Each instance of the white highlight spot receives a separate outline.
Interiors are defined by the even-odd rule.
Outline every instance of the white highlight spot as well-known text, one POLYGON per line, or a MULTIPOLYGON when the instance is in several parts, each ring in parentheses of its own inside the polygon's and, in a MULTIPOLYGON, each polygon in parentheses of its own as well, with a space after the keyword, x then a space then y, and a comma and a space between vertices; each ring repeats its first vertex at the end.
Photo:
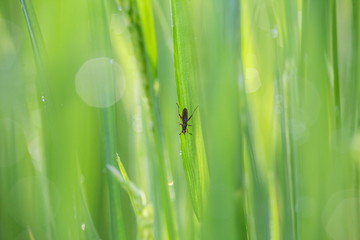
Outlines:
POLYGON ((246 68, 245 73, 245 88, 247 93, 251 93, 255 92, 261 87, 261 83, 258 71, 256 68, 246 68))
POLYGON ((45 96, 42 96, 41 99, 42 102, 45 102, 46 101, 45 96))
POLYGON ((16 61, 23 42, 22 32, 18 25, 14 23, 4 19, 0 18, 0 37, 1 35, 0 42, 0 70, 7 70, 14 66, 14 64, 16 61))
POLYGON ((34 167, 37 171, 42 172, 43 170, 43 145, 40 136, 37 136, 29 142, 28 146, 28 150, 30 154, 33 161, 32 162, 34 166, 34 167))
POLYGON ((82 231, 85 231, 86 226, 84 222, 81 226, 82 231))
POLYGON ((168 182, 168 186, 173 186, 174 183, 172 179, 171 181, 168 182))
POLYGON ((278 29, 275 27, 271 29, 271 35, 273 39, 274 37, 274 39, 278 37, 279 35, 278 29))
POLYGON ((122 96, 124 91, 125 85, 124 79, 121 70, 120 65, 113 60, 105 57, 97 58, 91 59, 85 62, 80 68, 77 73, 75 78, 76 90, 78 94, 85 103, 91 106, 101 108, 105 108, 110 106, 116 103, 122 96))

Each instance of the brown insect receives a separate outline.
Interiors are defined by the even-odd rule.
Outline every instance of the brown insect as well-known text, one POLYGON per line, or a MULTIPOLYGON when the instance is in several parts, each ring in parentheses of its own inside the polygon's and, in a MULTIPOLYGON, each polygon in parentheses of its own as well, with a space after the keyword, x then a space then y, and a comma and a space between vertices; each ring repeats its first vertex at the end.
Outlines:
MULTIPOLYGON (((198 106, 197 106, 190 117, 188 119, 188 112, 187 108, 184 108, 182 112, 182 114, 181 116, 179 112, 179 114, 180 120, 181 118, 182 123, 178 123, 182 126, 182 130, 179 135, 184 134, 184 136, 187 132, 191 135, 193 134, 187 131, 187 126, 193 126, 189 124, 188 125, 188 120, 189 122, 196 110, 197 110, 198 106)), ((179 103, 176 103, 178 107, 178 111, 180 109, 179 105, 177 104, 179 103)))

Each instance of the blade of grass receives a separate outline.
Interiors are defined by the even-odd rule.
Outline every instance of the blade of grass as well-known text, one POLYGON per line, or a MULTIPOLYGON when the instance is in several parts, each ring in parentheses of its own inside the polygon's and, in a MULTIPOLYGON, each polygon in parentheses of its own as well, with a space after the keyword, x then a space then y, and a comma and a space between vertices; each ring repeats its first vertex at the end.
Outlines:
MULTIPOLYGON (((352 22, 353 26, 352 43, 352 63, 353 79, 352 81, 353 85, 351 89, 353 94, 351 94, 352 100, 355 99, 354 106, 349 112, 352 116, 349 121, 350 121, 350 131, 353 132, 358 131, 359 125, 359 114, 360 110, 359 108, 360 104, 359 100, 360 92, 360 86, 359 82, 360 76, 358 67, 357 63, 359 62, 360 56, 360 48, 358 44, 360 37, 360 19, 359 15, 360 11, 360 5, 359 1, 353 0, 352 3, 352 22)), ((353 154, 357 157, 353 157, 353 164, 355 172, 355 176, 354 183, 355 189, 360 189, 360 171, 358 154, 353 154)), ((360 207, 357 207, 356 212, 357 225, 360 220, 360 207)), ((360 232, 358 229, 357 234, 358 238, 360 236, 360 232)), ((360 193, 357 191, 357 197, 360 198, 360 193)))
POLYGON ((75 195, 74 198, 74 203, 75 221, 77 222, 77 226, 81 226, 82 233, 82 235, 80 231, 78 234, 78 238, 81 239, 99 239, 100 237, 95 226, 91 215, 90 212, 87 197, 86 199, 85 187, 82 181, 80 180, 84 177, 83 176, 80 171, 79 166, 78 164, 77 166, 78 172, 78 176, 80 176, 79 187, 79 195, 75 195))
MULTIPOLYGON (((98 54, 112 57, 113 53, 110 37, 108 18, 109 13, 106 7, 107 2, 105 1, 89 2, 91 35, 92 50, 97 56, 98 54)), ((116 125, 117 119, 117 110, 115 105, 110 106, 110 107, 99 109, 98 114, 100 115, 102 126, 102 140, 104 155, 104 165, 114 164, 114 156, 117 152, 118 140, 118 134, 116 125)), ((122 195, 120 189, 115 185, 115 181, 112 176, 108 172, 107 177, 109 192, 109 207, 111 222, 111 231, 113 239, 128 239, 129 233, 124 223, 124 212, 121 207, 122 199, 122 195)), ((113 86, 105 86, 103 87, 111 89, 113 86)), ((111 90, 107 91, 111 93, 111 90)))
POLYGON ((45 52, 45 46, 37 19, 32 2, 31 0, 20 0, 20 2, 23 12, 29 33, 34 53, 35 61, 37 65, 38 69, 44 70, 45 52))
MULTIPOLYGON (((197 80, 198 75, 195 44, 193 38, 192 27, 190 24, 190 9, 191 3, 188 1, 181 1, 171 0, 171 10, 173 29, 174 52, 174 56, 176 79, 177 94, 179 105, 183 108, 187 108, 191 115, 196 107, 195 83, 197 80)), ((208 170, 203 140, 202 131, 199 119, 200 111, 194 115, 192 119, 195 131, 193 136, 189 135, 181 134, 181 149, 184 168, 188 189, 191 199, 193 208, 196 216, 200 220, 203 214, 208 185, 208 170)))
POLYGON ((127 192, 129 196, 135 213, 137 218, 137 224, 138 234, 137 239, 148 240, 154 239, 153 230, 152 225, 153 227, 153 211, 152 206, 147 201, 144 192, 140 189, 130 180, 122 163, 119 156, 117 154, 117 161, 120 172, 110 165, 106 165, 108 169, 119 182, 121 185, 127 192))
POLYGON ((354 88, 353 88, 356 92, 355 96, 353 97, 358 100, 356 101, 355 102, 355 111, 353 123, 354 128, 357 128, 359 125, 359 116, 360 108, 359 110, 360 102, 359 96, 360 92, 360 86, 359 82, 360 76, 359 72, 360 72, 356 64, 359 61, 360 57, 360 48, 358 44, 360 37, 360 2, 355 0, 352 1, 353 17, 353 42, 352 40, 353 48, 353 57, 352 61, 354 72, 354 88))
MULTIPOLYGON (((243 217, 244 202, 242 197, 244 178, 243 171, 244 155, 242 133, 240 122, 239 104, 242 104, 239 89, 239 78, 241 78, 240 37, 240 8, 239 1, 202 1, 200 5, 191 6, 195 9, 202 9, 201 14, 193 13, 197 17, 192 19, 197 27, 196 42, 199 48, 199 65, 200 71, 198 88, 196 93, 202 97, 202 112, 206 113, 207 118, 202 119, 206 146, 206 155, 209 166, 210 178, 208 201, 206 208, 204 222, 202 226, 202 239, 236 239, 247 236, 247 219, 243 217), (234 192, 240 193, 240 195, 235 203, 234 199, 234 192)), ((185 48, 188 46, 183 42, 185 48)), ((193 79, 195 83, 198 79, 193 79)))
MULTIPOLYGON (((303 86, 302 98, 294 116, 303 122, 308 134, 307 140, 302 144, 297 144, 298 154, 301 161, 299 164, 299 182, 301 182, 299 189, 299 195, 304 198, 305 197, 313 201, 314 212, 310 218, 301 215, 300 221, 301 223, 298 230, 299 238, 303 239, 315 238, 319 239, 326 238, 327 234, 323 228, 324 224, 321 214, 323 212, 326 201, 338 186, 342 184, 344 178, 342 177, 335 182, 333 180, 335 171, 342 175, 342 169, 338 168, 337 154, 337 150, 334 145, 335 127, 334 103, 331 98, 333 90, 331 86, 329 74, 326 63, 331 54, 331 31, 331 23, 332 19, 327 17, 331 11, 330 5, 330 1, 320 1, 316 2, 307 0, 303 2, 303 25, 302 40, 301 63, 303 67, 299 73, 300 77, 298 82, 302 82, 303 86)), ((304 202, 300 202, 299 207, 301 212, 306 206, 304 202)))
POLYGON ((249 166, 249 169, 245 170, 249 174, 251 183, 249 183, 248 199, 250 208, 251 208, 247 214, 254 215, 254 223, 253 230, 255 235, 251 236, 252 237, 262 239, 266 239, 270 237, 269 220, 269 194, 264 181, 264 177, 260 173, 255 152, 255 140, 251 131, 253 128, 251 122, 251 118, 246 102, 245 104, 245 109, 243 109, 243 114, 246 116, 243 125, 244 136, 246 147, 246 151, 245 160, 249 166))
MULTIPOLYGON (((156 35, 152 10, 152 0, 142 1, 130 0, 127 11, 131 24, 131 38, 134 48, 137 61, 140 67, 140 72, 143 85, 143 92, 146 98, 145 105, 142 109, 147 122, 151 124, 146 125, 147 143, 148 152, 151 157, 151 181, 152 193, 155 199, 154 206, 155 211, 154 218, 155 238, 161 238, 165 234, 166 238, 171 239, 177 239, 176 224, 174 214, 173 204, 170 200, 169 188, 167 184, 168 170, 167 157, 164 151, 166 147, 164 140, 163 127, 160 112, 159 100, 157 94, 156 85, 158 84, 157 75, 157 52, 156 35), (155 127, 149 127, 152 123, 155 127)), ((126 5, 125 1, 119 3, 126 5)))
MULTIPOLYGON (((243 36, 251 36, 248 38, 244 37, 242 43, 241 47, 244 60, 244 69, 240 74, 240 101, 241 127, 244 147, 244 162, 245 168, 244 173, 249 180, 245 185, 246 204, 247 206, 246 212, 249 223, 248 232, 250 239, 268 239, 276 234, 277 229, 272 229, 276 224, 270 214, 276 214, 270 204, 275 201, 271 194, 273 186, 268 186, 277 182, 270 182, 274 179, 270 177, 272 173, 268 168, 264 168, 264 165, 268 165, 273 154, 268 146, 272 146, 273 140, 271 133, 268 128, 273 126, 266 124, 269 114, 264 111, 272 106, 271 99, 273 96, 273 84, 270 70, 271 66, 267 61, 273 61, 273 56, 268 52, 264 53, 273 46, 270 38, 270 34, 264 34, 264 31, 259 30, 259 25, 263 23, 262 18, 257 16, 258 11, 262 10, 260 14, 264 14, 268 15, 269 10, 267 5, 261 2, 245 1, 242 10, 243 17, 242 32, 243 36), (251 77, 246 70, 254 68, 258 72, 261 83, 261 88, 252 94, 247 92, 251 83, 251 77), (250 54, 254 55, 258 61, 250 62, 246 61, 250 54), (266 107, 267 103, 271 106, 266 107), (268 99, 267 95, 272 97, 268 99)), ((270 28, 265 30, 270 32, 270 28)))
POLYGON ((274 6, 271 8, 270 15, 274 26, 281 26, 279 30, 281 34, 274 41, 276 58, 275 67, 275 98, 274 107, 280 117, 274 120, 280 121, 279 148, 275 161, 277 166, 279 177, 281 180, 280 185, 284 199, 286 199, 282 205, 284 221, 285 226, 281 229, 284 238, 289 239, 298 239, 298 218, 296 208, 298 201, 297 193, 298 189, 296 181, 297 171, 296 157, 294 145, 294 138, 293 134, 294 130, 293 111, 297 108, 296 101, 297 92, 298 90, 296 86, 297 82, 298 50, 299 34, 298 23, 298 15, 295 3, 287 1, 283 1, 284 9, 277 13, 274 6), (281 49, 281 42, 285 44, 281 49))
POLYGON ((338 52, 338 41, 337 20, 337 11, 336 0, 332 0, 331 3, 330 10, 331 8, 331 13, 330 15, 332 20, 331 24, 332 28, 331 30, 332 36, 331 35, 332 41, 332 60, 333 68, 334 94, 333 92, 334 98, 334 104, 335 124, 337 129, 340 130, 341 122, 341 115, 342 113, 341 108, 341 104, 340 93, 341 89, 339 77, 339 73, 338 52))
MULTIPOLYGON (((40 104, 42 112, 43 127, 41 135, 41 139, 46 143, 52 141, 52 129, 50 126, 53 117, 52 100, 47 81, 45 69, 46 59, 46 54, 45 45, 42 36, 41 30, 37 20, 37 17, 31 0, 20 0, 21 7, 25 18, 25 20, 30 37, 36 65, 38 78, 36 82, 36 89, 39 101, 45 101, 45 96, 47 99, 47 104, 40 104)), ((44 207, 45 209, 44 213, 46 214, 45 218, 49 219, 51 214, 53 214, 51 199, 47 178, 47 166, 45 161, 41 158, 41 167, 42 171, 37 173, 42 180, 40 183, 44 193, 43 196, 44 207)), ((52 221, 46 230, 48 239, 54 235, 55 230, 55 226, 52 221)), ((39 151, 46 153, 47 149, 42 147, 49 145, 47 144, 39 146, 39 151)))

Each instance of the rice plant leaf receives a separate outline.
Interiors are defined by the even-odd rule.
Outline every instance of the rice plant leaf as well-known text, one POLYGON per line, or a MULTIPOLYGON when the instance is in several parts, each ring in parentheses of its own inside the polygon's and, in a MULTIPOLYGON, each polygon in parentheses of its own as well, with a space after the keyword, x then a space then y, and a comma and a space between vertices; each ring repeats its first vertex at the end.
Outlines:
MULTIPOLYGON (((181 110, 186 107, 191 115, 197 106, 196 97, 194 93, 195 83, 197 78, 196 57, 195 53, 196 51, 193 39, 192 27, 189 22, 190 12, 186 1, 179 1, 173 0, 171 9, 172 13, 174 46, 174 54, 176 77, 176 81, 178 100, 181 110)), ((194 210, 198 219, 200 219, 203 211, 204 202, 208 183, 208 170, 206 158, 201 127, 199 119, 200 117, 200 111, 195 113, 191 121, 194 125, 193 130, 194 135, 186 134, 181 134, 181 146, 183 163, 189 192, 194 210)))
POLYGON ((138 239, 149 240, 154 239, 153 222, 153 209, 152 205, 147 202, 144 192, 139 188, 130 180, 122 163, 120 159, 119 155, 117 155, 117 161, 119 169, 118 171, 113 165, 107 164, 107 168, 110 172, 118 181, 121 185, 124 190, 128 193, 131 203, 137 219, 138 229, 138 239))

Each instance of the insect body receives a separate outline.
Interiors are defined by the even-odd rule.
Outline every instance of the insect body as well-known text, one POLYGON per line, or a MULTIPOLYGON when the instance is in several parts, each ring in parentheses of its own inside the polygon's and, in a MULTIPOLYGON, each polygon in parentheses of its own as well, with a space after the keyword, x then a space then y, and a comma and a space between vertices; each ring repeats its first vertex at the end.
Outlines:
MULTIPOLYGON (((182 126, 182 130, 179 135, 184 134, 184 136, 187 132, 191 135, 192 135, 191 133, 187 131, 187 126, 193 126, 189 124, 188 123, 188 122, 192 117, 194 113, 198 107, 199 106, 197 106, 194 111, 192 115, 188 118, 188 112, 187 108, 184 108, 182 112, 182 115, 179 114, 180 120, 181 118, 182 123, 178 123, 182 126)), ((177 103, 178 109, 180 108, 178 104, 177 103)))

